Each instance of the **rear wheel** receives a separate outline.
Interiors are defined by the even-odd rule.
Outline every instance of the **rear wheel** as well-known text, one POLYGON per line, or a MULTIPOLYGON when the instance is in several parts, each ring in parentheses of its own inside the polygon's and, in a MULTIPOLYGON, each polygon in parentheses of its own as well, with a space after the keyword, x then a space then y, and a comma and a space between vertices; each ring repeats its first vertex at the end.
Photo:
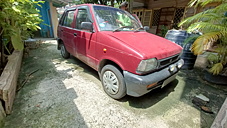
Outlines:
POLYGON ((112 98, 115 99, 120 99, 126 95, 126 88, 122 73, 114 66, 112 65, 107 65, 103 67, 101 71, 101 79, 104 91, 112 98))
POLYGON ((70 54, 66 49, 63 43, 60 45, 61 54, 63 58, 68 59, 70 56, 70 54))

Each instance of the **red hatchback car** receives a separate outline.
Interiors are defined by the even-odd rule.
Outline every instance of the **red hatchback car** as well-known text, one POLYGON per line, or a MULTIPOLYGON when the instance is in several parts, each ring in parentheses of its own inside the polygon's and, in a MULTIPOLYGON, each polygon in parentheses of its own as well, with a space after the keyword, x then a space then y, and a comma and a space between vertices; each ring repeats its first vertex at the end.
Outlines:
POLYGON ((182 47, 170 41, 155 35, 146 32, 138 20, 133 16, 127 12, 116 8, 100 5, 85 4, 66 9, 59 22, 58 31, 58 50, 61 50, 61 54, 63 58, 69 58, 71 54, 94 69, 98 71, 104 90, 109 96, 115 99, 119 99, 123 97, 127 94, 136 97, 141 96, 158 87, 163 87, 175 79, 177 73, 184 63, 180 58, 182 51, 182 47))

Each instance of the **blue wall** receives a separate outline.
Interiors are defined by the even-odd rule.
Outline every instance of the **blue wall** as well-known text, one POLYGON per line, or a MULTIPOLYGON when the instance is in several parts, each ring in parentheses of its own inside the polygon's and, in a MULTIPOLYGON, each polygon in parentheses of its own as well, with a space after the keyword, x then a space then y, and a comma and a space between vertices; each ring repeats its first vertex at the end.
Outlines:
POLYGON ((44 21, 39 25, 41 28, 40 33, 42 37, 54 37, 53 34, 53 30, 51 20, 50 7, 50 3, 47 1, 44 2, 46 3, 41 4, 42 6, 43 7, 37 6, 37 9, 41 10, 40 11, 41 19, 44 21))

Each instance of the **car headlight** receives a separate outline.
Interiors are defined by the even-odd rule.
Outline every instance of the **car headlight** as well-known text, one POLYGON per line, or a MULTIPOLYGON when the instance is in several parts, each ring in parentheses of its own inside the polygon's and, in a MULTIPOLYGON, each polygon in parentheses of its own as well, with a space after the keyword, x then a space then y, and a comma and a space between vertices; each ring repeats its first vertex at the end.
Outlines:
POLYGON ((156 58, 151 58, 153 59, 142 60, 138 66, 137 71, 137 73, 141 73, 150 71, 156 69, 158 65, 158 62, 156 58))

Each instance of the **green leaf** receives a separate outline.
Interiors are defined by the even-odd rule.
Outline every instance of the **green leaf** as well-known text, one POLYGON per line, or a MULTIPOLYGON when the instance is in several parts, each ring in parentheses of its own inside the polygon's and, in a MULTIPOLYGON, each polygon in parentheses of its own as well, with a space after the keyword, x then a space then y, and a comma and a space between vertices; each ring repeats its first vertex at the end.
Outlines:
POLYGON ((12 9, 17 12, 21 12, 21 10, 17 9, 16 6, 13 6, 12 9))
POLYGON ((14 49, 19 50, 23 50, 24 46, 24 45, 21 38, 20 29, 16 28, 15 27, 16 33, 12 35, 11 34, 11 38, 12 44, 14 48, 14 49))
POLYGON ((218 75, 223 69, 223 67, 222 63, 216 63, 216 65, 215 63, 209 71, 214 75, 218 75))
POLYGON ((207 33, 198 37, 195 41, 192 46, 192 51, 195 55, 199 55, 203 53, 204 49, 204 45, 205 47, 208 43, 212 43, 216 42, 216 41, 224 36, 222 32, 209 32, 211 33, 207 33))
POLYGON ((208 60, 213 63, 218 63, 219 59, 218 55, 214 53, 210 53, 207 57, 208 60))
POLYGON ((191 51, 196 55, 199 55, 203 53, 204 47, 204 42, 208 42, 205 40, 207 39, 201 38, 201 35, 200 37, 196 39, 196 40, 191 47, 191 51))

